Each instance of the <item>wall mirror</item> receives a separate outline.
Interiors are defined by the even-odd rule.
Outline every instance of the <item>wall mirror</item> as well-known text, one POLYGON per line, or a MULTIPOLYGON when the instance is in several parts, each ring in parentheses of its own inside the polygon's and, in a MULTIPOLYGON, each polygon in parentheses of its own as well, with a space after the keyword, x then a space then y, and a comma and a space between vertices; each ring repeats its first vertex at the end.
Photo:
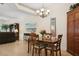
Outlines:
POLYGON ((56 18, 51 18, 50 21, 50 31, 54 37, 55 35, 56 37, 56 18))

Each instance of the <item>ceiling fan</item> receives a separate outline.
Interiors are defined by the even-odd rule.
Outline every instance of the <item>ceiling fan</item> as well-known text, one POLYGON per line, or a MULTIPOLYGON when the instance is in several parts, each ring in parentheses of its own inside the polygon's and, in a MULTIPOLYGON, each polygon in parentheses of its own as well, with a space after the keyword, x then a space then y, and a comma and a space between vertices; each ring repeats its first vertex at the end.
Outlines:
POLYGON ((36 15, 36 10, 33 9, 29 7, 24 5, 21 3, 17 3, 15 4, 18 9, 23 11, 28 12, 34 15, 36 15))

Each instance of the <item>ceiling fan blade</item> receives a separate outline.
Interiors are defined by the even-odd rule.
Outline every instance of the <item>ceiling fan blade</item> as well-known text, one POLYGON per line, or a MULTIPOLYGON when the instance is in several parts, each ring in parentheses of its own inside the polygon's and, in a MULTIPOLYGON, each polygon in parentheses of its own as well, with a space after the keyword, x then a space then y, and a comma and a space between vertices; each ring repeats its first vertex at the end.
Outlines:
POLYGON ((36 15, 36 11, 24 6, 20 4, 17 3, 15 4, 17 8, 23 11, 28 12, 32 14, 36 15))

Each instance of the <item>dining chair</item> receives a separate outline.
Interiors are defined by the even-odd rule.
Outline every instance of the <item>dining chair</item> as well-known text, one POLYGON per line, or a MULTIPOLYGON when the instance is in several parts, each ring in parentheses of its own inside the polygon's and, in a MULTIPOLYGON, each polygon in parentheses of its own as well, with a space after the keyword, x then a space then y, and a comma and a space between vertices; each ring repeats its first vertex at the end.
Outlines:
POLYGON ((28 54, 29 52, 30 50, 31 52, 31 46, 33 45, 33 41, 36 35, 36 34, 32 32, 33 33, 29 33, 28 44, 28 54))
POLYGON ((64 35, 58 35, 58 39, 57 46, 55 43, 56 50, 55 48, 56 56, 58 51, 59 51, 59 53, 60 57, 61 55, 61 44, 62 36, 64 35))
POLYGON ((35 52, 37 53, 38 52, 39 57, 40 55, 41 50, 44 48, 44 45, 41 44, 41 42, 39 42, 39 36, 35 34, 37 33, 33 33, 31 34, 32 38, 32 44, 33 48, 32 52, 32 56, 34 56, 35 52))
POLYGON ((58 53, 57 55, 58 51, 60 56, 61 56, 61 40, 63 35, 58 35, 58 38, 56 43, 55 41, 52 45, 51 43, 48 47, 45 48, 50 51, 50 55, 54 55, 55 52, 57 57, 58 53))
MULTIPOLYGON (((52 33, 45 33, 44 37, 43 35, 43 40, 46 41, 50 41, 53 36, 52 33)), ((46 47, 48 47, 48 42, 44 42, 45 44, 44 43, 45 48, 44 46, 45 54, 46 57, 47 55, 47 51, 46 47)))

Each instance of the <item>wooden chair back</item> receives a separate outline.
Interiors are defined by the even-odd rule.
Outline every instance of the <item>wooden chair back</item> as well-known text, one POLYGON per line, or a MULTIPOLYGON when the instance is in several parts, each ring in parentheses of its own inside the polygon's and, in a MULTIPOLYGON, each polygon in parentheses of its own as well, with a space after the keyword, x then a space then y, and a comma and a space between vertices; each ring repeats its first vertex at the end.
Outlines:
POLYGON ((58 35, 58 39, 60 44, 61 44, 62 36, 64 35, 58 35))
POLYGON ((63 35, 58 35, 58 39, 60 39, 61 40, 63 35))
POLYGON ((64 35, 58 35, 58 42, 56 43, 57 45, 57 49, 59 49, 60 51, 61 47, 61 43, 62 37, 64 35))
POLYGON ((31 34, 30 32, 30 37, 32 44, 36 44, 37 42, 38 39, 39 41, 39 35, 35 34, 37 33, 32 32, 31 34))
POLYGON ((60 50, 61 48, 61 44, 62 36, 64 35, 58 35, 58 39, 57 42, 53 43, 52 47, 56 50, 60 50))
POLYGON ((31 40, 38 40, 36 39, 40 36, 33 32, 29 34, 31 35, 30 36, 31 40))

